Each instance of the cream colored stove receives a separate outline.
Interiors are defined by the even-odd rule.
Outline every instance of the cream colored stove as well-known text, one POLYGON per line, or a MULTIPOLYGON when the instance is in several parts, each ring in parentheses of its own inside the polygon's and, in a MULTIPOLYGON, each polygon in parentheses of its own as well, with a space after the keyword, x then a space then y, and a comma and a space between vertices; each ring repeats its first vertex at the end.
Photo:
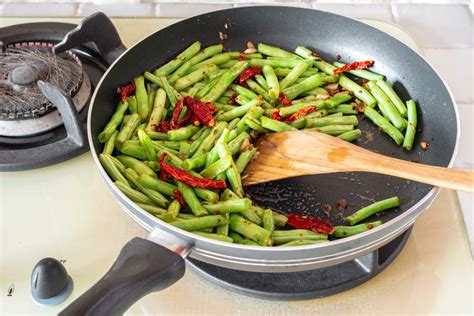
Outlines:
MULTIPOLYGON (((145 236, 145 232, 121 210, 100 178, 90 155, 90 152, 69 161, 45 168, 30 171, 11 173, 0 173, 0 315, 23 314, 56 314, 88 288, 105 273, 125 242, 135 236, 145 236), (30 276, 33 266, 43 257, 52 257, 62 260, 74 282, 73 294, 62 304, 52 307, 39 306, 30 297, 30 276)), ((230 314, 250 315, 355 314, 450 314, 457 313, 471 315, 473 311, 473 264, 456 194, 452 191, 443 190, 429 208, 416 222, 412 233, 402 252, 388 268, 368 282, 352 290, 321 299, 295 302, 280 302, 259 300, 229 292, 199 277, 188 269, 185 276, 178 283, 163 291, 146 296, 132 307, 126 314, 192 315, 197 314, 213 315, 230 314)), ((146 35, 176 21, 171 19, 115 19, 114 21, 125 44, 129 46, 146 35)), ((407 34, 394 25, 376 21, 364 21, 392 34, 416 49, 416 42, 407 34)), ((78 23, 79 19, 13 19, 2 18, 0 26, 37 21, 56 21, 78 23)))

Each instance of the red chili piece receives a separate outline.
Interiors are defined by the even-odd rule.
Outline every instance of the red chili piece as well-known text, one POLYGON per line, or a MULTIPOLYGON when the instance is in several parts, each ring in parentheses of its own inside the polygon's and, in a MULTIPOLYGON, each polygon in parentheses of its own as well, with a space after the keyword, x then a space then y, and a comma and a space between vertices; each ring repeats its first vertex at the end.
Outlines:
POLYGON ((135 91, 135 86, 134 82, 132 82, 127 85, 120 88, 121 99, 122 103, 124 103, 129 95, 135 91))
POLYGON ((179 117, 182 111, 184 106, 183 103, 183 98, 176 103, 172 116, 171 121, 171 129, 176 129, 180 127, 178 123, 179 119, 179 117))
POLYGON ((210 127, 215 125, 215 120, 213 114, 217 112, 217 110, 211 102, 203 102, 198 99, 193 98, 186 95, 183 100, 184 105, 188 107, 188 108, 202 125, 210 127))
POLYGON ((240 60, 238 61, 243 61, 249 59, 247 57, 243 55, 239 55, 238 59, 240 60))
POLYGON ((283 120, 281 116, 279 115, 279 111, 277 110, 275 111, 274 111, 271 117, 271 119, 279 121, 282 121, 283 120))
POLYGON ((316 106, 308 106, 295 113, 288 118, 287 121, 292 121, 305 116, 310 113, 316 110, 316 106))
POLYGON ((245 81, 252 78, 256 75, 257 75, 261 74, 262 70, 261 68, 257 67, 251 67, 242 72, 239 78, 239 84, 242 85, 246 85, 245 81))
POLYGON ((281 102, 284 106, 290 106, 292 105, 292 101, 288 99, 284 93, 282 92, 280 92, 278 97, 281 102))
POLYGON ((302 229, 308 229, 319 233, 332 234, 334 230, 334 226, 327 221, 310 216, 306 216, 295 214, 288 214, 288 220, 287 224, 293 228, 302 229))
POLYGON ((160 180, 167 182, 167 181, 171 179, 171 175, 169 173, 164 170, 160 170, 160 172, 159 176, 160 180))
POLYGON ((336 75, 340 73, 345 71, 352 70, 364 69, 369 67, 373 65, 374 61, 373 60, 369 60, 367 61, 355 62, 348 64, 345 65, 339 68, 333 70, 333 74, 336 75))
POLYGON ((173 128, 171 128, 171 123, 166 121, 161 121, 159 125, 159 126, 154 125, 155 129, 155 131, 159 132, 163 132, 165 133, 173 128))
POLYGON ((178 201, 183 208, 187 208, 187 205, 183 197, 180 192, 181 191, 175 190, 174 193, 175 196, 178 201))
POLYGON ((234 105, 238 104, 237 103, 236 99, 238 95, 235 93, 234 93, 228 102, 228 104, 234 105))
POLYGON ((175 179, 189 185, 193 187, 206 188, 215 189, 219 189, 226 188, 226 183, 222 180, 215 180, 207 178, 199 178, 182 169, 174 167, 167 163, 166 164, 165 157, 168 155, 165 153, 160 156, 160 166, 162 171, 164 171, 170 175, 175 179))

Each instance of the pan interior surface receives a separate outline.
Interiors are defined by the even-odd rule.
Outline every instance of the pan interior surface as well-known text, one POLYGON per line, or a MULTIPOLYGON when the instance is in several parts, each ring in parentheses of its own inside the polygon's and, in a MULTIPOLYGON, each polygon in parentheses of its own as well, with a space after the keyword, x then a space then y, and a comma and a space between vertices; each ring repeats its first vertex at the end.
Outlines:
MULTIPOLYGON (((376 29, 354 20, 321 11, 283 7, 253 7, 219 11, 194 17, 172 25, 151 35, 127 51, 109 70, 95 94, 90 115, 90 135, 94 155, 103 148, 96 138, 110 118, 120 97, 116 94, 117 87, 127 84, 135 76, 154 69, 174 57, 193 42, 199 40, 203 47, 219 43, 219 32, 224 32, 228 37, 223 43, 226 50, 244 50, 249 40, 256 44, 262 42, 292 51, 300 44, 317 52, 329 62, 333 62, 338 54, 343 62, 373 59, 375 63, 371 70, 386 76, 403 101, 413 98, 418 104, 418 131, 413 150, 407 153, 367 120, 361 117, 359 128, 363 131, 363 136, 356 144, 367 149, 392 157, 438 166, 448 166, 454 153, 458 131, 455 107, 449 92, 436 72, 416 53, 394 38, 376 29), (427 151, 420 150, 419 141, 427 141, 431 144, 427 151)), ((400 196, 401 202, 399 209, 389 212, 382 218, 384 222, 394 218, 407 210, 427 195, 432 188, 427 185, 392 177, 367 173, 337 173, 299 177, 250 187, 245 190, 257 203, 287 213, 297 213, 319 216, 336 224, 342 224, 342 216, 346 216, 361 207, 376 201, 396 195, 400 196), (346 199, 349 203, 347 210, 343 212, 336 211, 336 201, 346 199), (323 211, 323 204, 329 204, 332 210, 328 213, 323 211)), ((379 219, 374 216, 371 220, 379 219)))

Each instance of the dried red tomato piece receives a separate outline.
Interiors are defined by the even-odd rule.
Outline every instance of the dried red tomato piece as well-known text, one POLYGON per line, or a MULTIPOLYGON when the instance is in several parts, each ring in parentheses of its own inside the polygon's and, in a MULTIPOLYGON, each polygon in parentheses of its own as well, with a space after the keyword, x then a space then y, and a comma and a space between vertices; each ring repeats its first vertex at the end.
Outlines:
POLYGON ((215 125, 215 120, 213 114, 217 112, 217 110, 211 102, 202 102, 201 100, 186 96, 183 100, 184 105, 188 107, 188 108, 201 124, 209 127, 215 125))
POLYGON ((161 155, 159 160, 160 164, 161 170, 167 173, 172 177, 177 180, 189 185, 193 187, 206 188, 215 189, 219 189, 226 188, 226 183, 222 180, 215 180, 207 178, 199 178, 182 169, 172 166, 165 161, 166 153, 161 155))
POLYGON ((273 112, 271 118, 271 119, 279 121, 282 121, 283 119, 280 115, 278 110, 277 110, 273 112))
POLYGON ((237 103, 236 99, 238 95, 239 94, 234 93, 230 99, 227 103, 232 105, 236 105, 237 103))
POLYGON ((120 88, 121 99, 122 103, 124 103, 129 95, 135 91, 135 86, 134 82, 132 82, 127 85, 120 88))
POLYGON ((179 192, 181 191, 175 190, 174 193, 175 196, 178 201, 183 208, 187 208, 187 205, 181 193, 179 192))
POLYGON ((288 220, 287 225, 288 225, 294 228, 301 229, 306 229, 311 230, 315 232, 328 234, 332 234, 334 230, 334 226, 330 222, 310 216, 306 216, 295 214, 288 214, 288 220))
POLYGON ((281 102, 284 106, 290 106, 292 105, 292 101, 288 99, 284 93, 282 92, 280 92, 278 97, 281 102))
POLYGON ((364 69, 369 67, 373 65, 374 61, 373 60, 369 60, 367 61, 355 62, 348 64, 345 65, 339 68, 333 70, 333 74, 336 75, 340 73, 345 71, 352 70, 364 69))
POLYGON ((292 121, 305 116, 306 115, 316 110, 316 106, 311 106, 311 105, 302 109, 296 113, 295 113, 289 117, 288 117, 287 121, 292 121))
POLYGON ((243 61, 249 59, 247 57, 243 55, 239 55, 238 59, 239 61, 243 61))
POLYGON ((239 84, 241 85, 245 84, 246 85, 245 81, 252 78, 256 75, 258 75, 262 73, 262 69, 261 68, 256 66, 257 67, 253 67, 249 68, 242 72, 239 78, 239 84))

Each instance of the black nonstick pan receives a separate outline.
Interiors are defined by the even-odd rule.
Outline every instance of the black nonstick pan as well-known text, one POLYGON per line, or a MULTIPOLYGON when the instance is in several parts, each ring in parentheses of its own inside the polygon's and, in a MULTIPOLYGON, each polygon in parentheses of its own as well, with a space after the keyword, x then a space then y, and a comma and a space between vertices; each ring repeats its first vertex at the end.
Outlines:
MULTIPOLYGON (((363 234, 323 244, 282 249, 236 245, 210 240, 175 228, 146 213, 117 189, 98 161, 97 156, 103 148, 96 138, 111 116, 118 101, 117 88, 129 82, 135 76, 154 69, 169 60, 196 40, 201 41, 203 47, 219 42, 219 31, 228 35, 223 44, 227 50, 243 50, 248 40, 267 43, 293 51, 296 46, 303 45, 321 54, 324 59, 332 62, 338 54, 344 62, 375 59, 374 71, 385 75, 403 100, 413 98, 419 106, 419 129, 415 141, 415 148, 409 152, 404 151, 364 118, 359 124, 364 136, 356 143, 360 146, 385 155, 431 165, 447 167, 451 165, 459 136, 457 109, 452 96, 443 81, 431 66, 418 54, 394 38, 374 28, 354 20, 322 11, 284 7, 269 7, 265 6, 225 10, 197 16, 172 25, 147 37, 121 55, 109 69, 95 91, 89 113, 89 139, 93 156, 105 181, 124 210, 147 230, 152 231, 150 239, 167 246, 163 247, 144 239, 136 238, 127 244, 114 265, 104 278, 63 312, 65 314, 105 314, 122 312, 146 293, 166 287, 181 277, 184 272, 183 257, 188 256, 212 264, 238 270, 269 272, 282 272, 301 271, 334 265, 358 257, 382 246, 405 231, 436 196, 438 189, 423 184, 387 176, 368 173, 340 173, 300 177, 246 188, 246 192, 258 203, 286 213, 310 214, 329 220, 335 224, 342 224, 341 216, 336 211, 336 200, 345 199, 350 203, 346 215, 373 201, 397 195, 402 199, 400 207, 381 218, 384 224, 363 234), (423 152, 417 144, 422 140, 430 143, 429 149, 423 152), (323 211, 323 204, 330 204, 334 211, 328 213, 323 211), (176 255, 168 249, 175 249, 181 256, 176 255)), ((108 227, 111 239, 113 235, 113 227, 108 227)))

